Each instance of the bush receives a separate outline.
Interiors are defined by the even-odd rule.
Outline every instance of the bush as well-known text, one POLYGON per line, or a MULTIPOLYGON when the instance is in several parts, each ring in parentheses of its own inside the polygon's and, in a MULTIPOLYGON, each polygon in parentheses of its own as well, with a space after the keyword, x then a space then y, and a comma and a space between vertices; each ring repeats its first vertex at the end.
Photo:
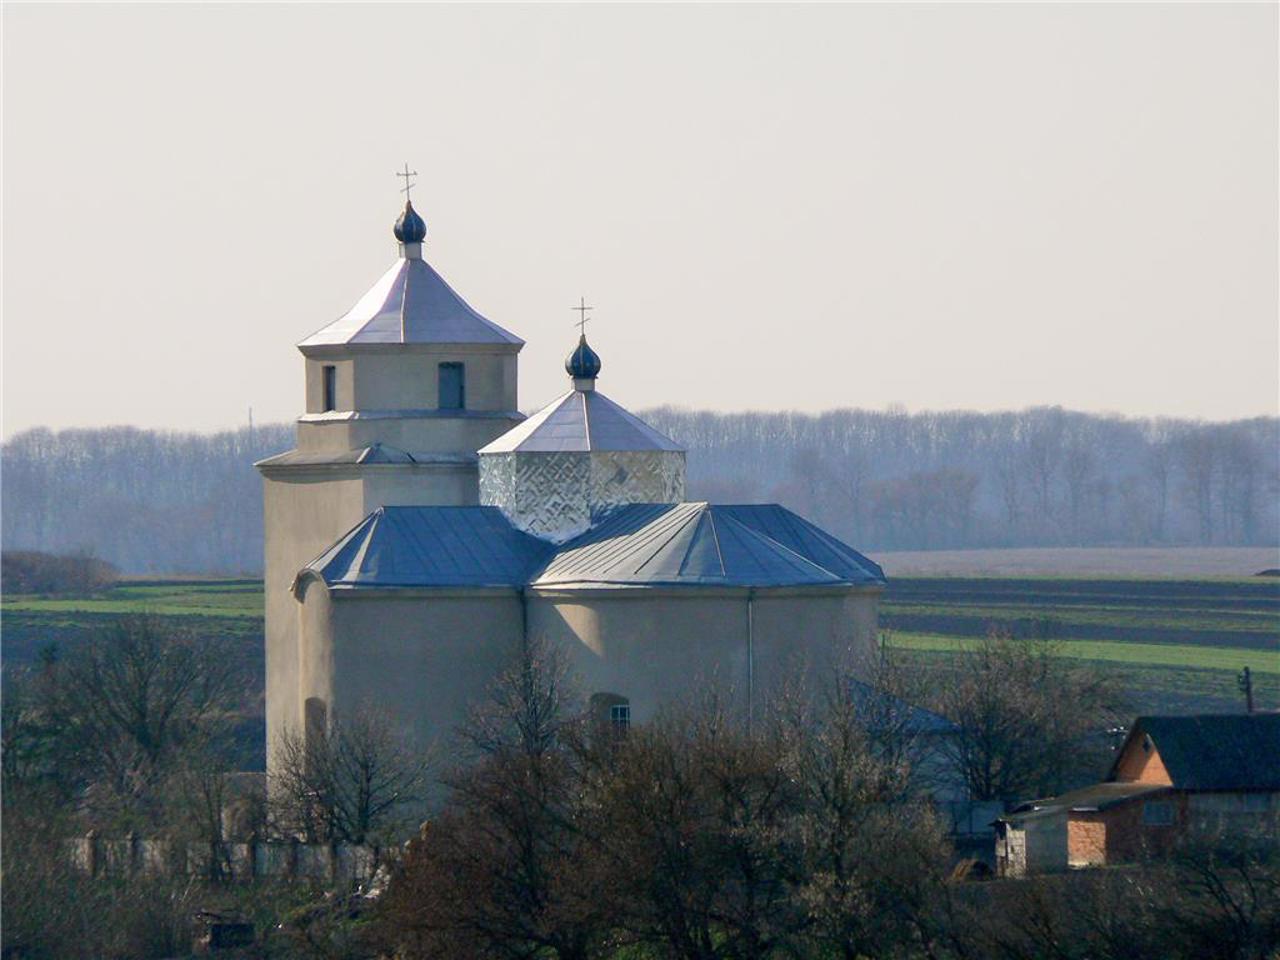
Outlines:
POLYGON ((82 595, 101 591, 117 583, 119 571, 113 565, 88 554, 56 555, 32 551, 19 551, 0 554, 0 591, 7 595, 18 594, 59 594, 82 595))

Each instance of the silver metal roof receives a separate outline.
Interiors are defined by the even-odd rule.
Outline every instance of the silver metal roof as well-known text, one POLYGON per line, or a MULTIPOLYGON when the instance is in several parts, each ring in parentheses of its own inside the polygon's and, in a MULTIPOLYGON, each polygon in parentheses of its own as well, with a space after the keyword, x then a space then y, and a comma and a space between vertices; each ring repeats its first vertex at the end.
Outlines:
POLYGON ((636 504, 615 508, 585 533, 560 547, 534 581, 534 586, 612 584, 758 586, 804 586, 881 583, 885 578, 877 565, 777 504, 738 508, 698 503, 636 504))
POLYGON ((300 342, 298 347, 353 344, 413 343, 522 344, 522 340, 481 315, 468 305, 429 264, 420 258, 409 257, 398 260, 344 316, 300 342))
POLYGON ((649 450, 682 451, 681 447, 596 390, 575 390, 566 393, 481 449, 480 454, 534 452, 645 451, 649 450))
POLYGON ((559 547, 517 530, 496 507, 384 507, 374 512, 307 567, 335 588, 478 586, 714 586, 789 587, 884 583, 879 566, 779 505, 728 507, 698 503, 632 504, 613 509, 584 534, 559 547))
POLYGON ((319 574, 330 587, 343 588, 447 586, 524 586, 553 550, 550 544, 515 529, 496 507, 382 507, 372 513, 306 568, 319 574))

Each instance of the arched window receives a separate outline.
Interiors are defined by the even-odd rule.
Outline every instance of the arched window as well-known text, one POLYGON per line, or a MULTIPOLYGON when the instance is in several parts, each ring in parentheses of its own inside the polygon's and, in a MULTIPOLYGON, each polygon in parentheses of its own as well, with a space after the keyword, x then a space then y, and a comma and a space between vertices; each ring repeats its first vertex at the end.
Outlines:
POLYGON ((304 742, 308 750, 316 749, 322 742, 327 732, 327 707, 325 702, 322 698, 312 697, 305 700, 304 715, 304 742))

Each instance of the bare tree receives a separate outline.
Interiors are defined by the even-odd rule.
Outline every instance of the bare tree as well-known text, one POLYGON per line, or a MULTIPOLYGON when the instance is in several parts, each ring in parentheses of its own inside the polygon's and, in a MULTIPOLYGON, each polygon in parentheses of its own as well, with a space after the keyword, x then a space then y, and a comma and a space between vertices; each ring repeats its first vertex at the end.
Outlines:
POLYGON ((1092 762, 1102 745, 1102 734, 1120 719, 1122 702, 1114 685, 1099 671, 1071 664, 1051 641, 1013 638, 1010 634, 994 630, 987 638, 955 657, 955 668, 938 694, 937 707, 959 727, 956 734, 941 741, 966 783, 972 800, 1009 800, 1059 792, 1083 772, 1087 780, 1092 762))
POLYGON ((411 958, 472 956, 522 958, 550 955, 567 960, 581 960, 597 954, 610 929, 606 920, 612 876, 600 870, 595 839, 600 835, 596 817, 583 792, 577 751, 590 750, 562 654, 540 636, 525 638, 492 684, 487 700, 478 706, 461 737, 470 747, 471 764, 448 774, 449 806, 414 845, 388 900, 385 915, 397 932, 400 954, 411 958))
POLYGON ((389 715, 365 706, 348 717, 332 716, 326 728, 303 734, 291 731, 283 738, 271 796, 272 816, 278 829, 314 842, 366 843, 398 835, 407 818, 423 800, 430 756, 412 744, 389 715))
POLYGON ((162 796, 167 781, 196 747, 222 736, 234 701, 238 664, 222 647, 150 616, 125 616, 62 659, 47 665, 40 682, 43 716, 56 733, 57 764, 61 775, 70 777, 92 816, 142 817, 152 822, 163 815, 162 796))
POLYGON ((529 756, 541 756, 554 749, 570 726, 580 720, 580 708, 563 651, 539 634, 523 635, 506 665, 489 685, 488 696, 473 709, 468 723, 459 733, 481 755, 495 755, 514 751, 529 756))

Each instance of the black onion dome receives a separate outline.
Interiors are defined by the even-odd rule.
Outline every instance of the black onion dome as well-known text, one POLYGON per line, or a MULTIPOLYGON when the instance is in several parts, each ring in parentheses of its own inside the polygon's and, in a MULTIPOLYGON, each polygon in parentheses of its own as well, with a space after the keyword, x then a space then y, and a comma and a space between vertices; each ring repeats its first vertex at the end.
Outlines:
POLYGON ((395 223, 393 230, 396 239, 403 243, 420 243, 424 240, 426 232, 426 225, 424 220, 414 211, 411 202, 407 201, 404 210, 395 223))
POLYGON ((566 360, 565 367, 570 376, 576 379, 593 379, 597 377, 602 366, 600 358, 588 344, 584 335, 582 335, 577 346, 566 360))

